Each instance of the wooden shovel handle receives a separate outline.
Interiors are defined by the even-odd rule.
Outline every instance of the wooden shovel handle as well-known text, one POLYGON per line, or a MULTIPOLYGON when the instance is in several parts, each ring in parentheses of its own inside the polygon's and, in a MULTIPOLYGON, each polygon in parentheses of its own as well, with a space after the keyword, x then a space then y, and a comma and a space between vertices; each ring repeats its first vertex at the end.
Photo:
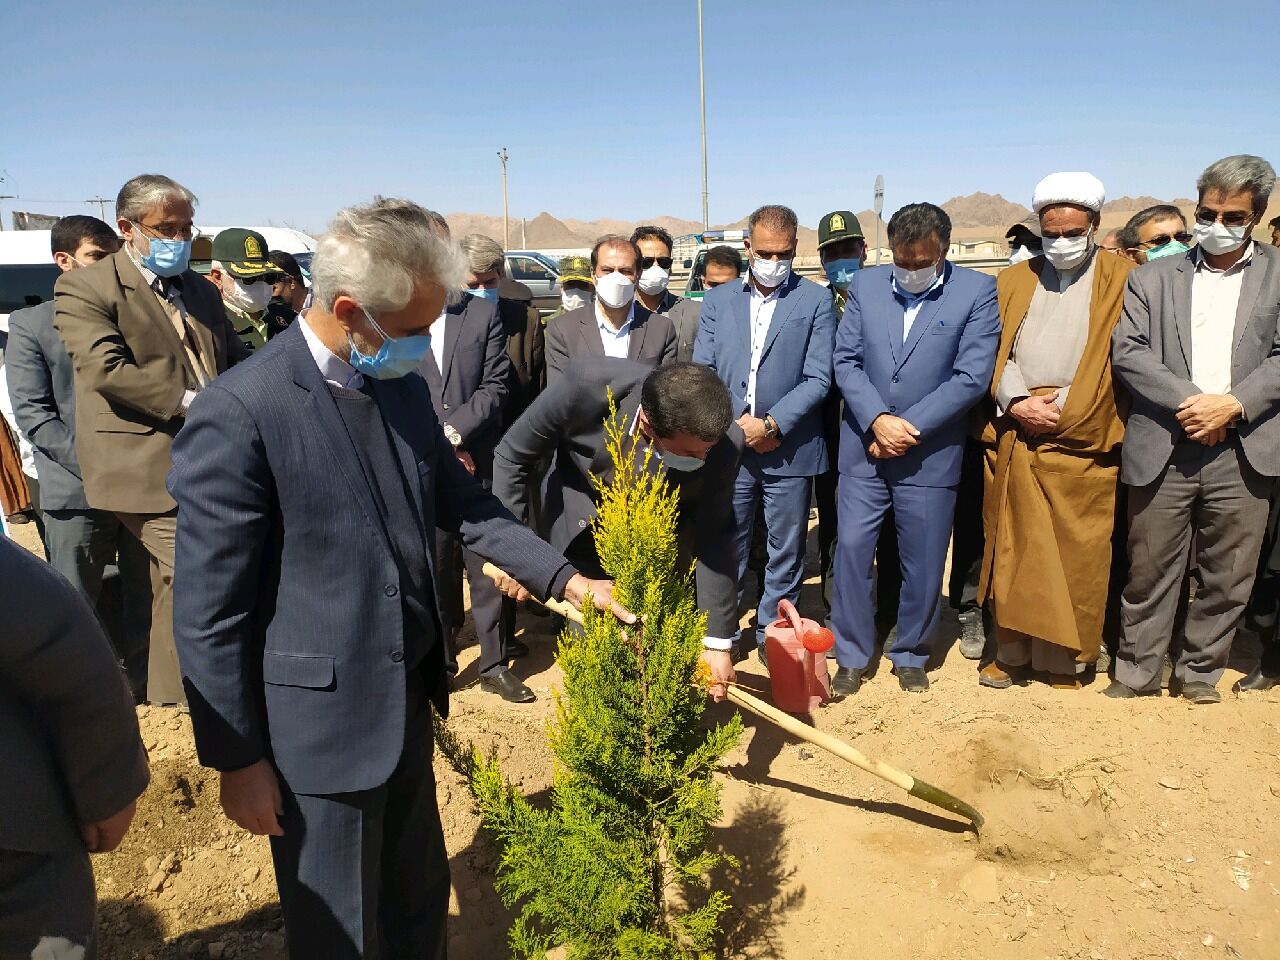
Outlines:
MULTIPOLYGON (((549 598, 536 601, 546 608, 578 624, 583 624, 582 614, 568 602, 560 599, 549 598)), ((511 579, 509 574, 487 560, 482 566, 482 573, 496 582, 502 579, 511 579)))

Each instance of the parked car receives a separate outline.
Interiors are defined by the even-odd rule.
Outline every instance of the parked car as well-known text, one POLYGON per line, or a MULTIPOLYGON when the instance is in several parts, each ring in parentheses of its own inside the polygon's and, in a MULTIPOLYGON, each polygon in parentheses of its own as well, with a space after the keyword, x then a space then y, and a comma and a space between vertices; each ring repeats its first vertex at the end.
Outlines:
POLYGON ((508 276, 513 280, 523 284, 532 291, 534 304, 545 314, 559 308, 560 302, 560 282, 557 262, 553 258, 536 251, 519 250, 506 252, 505 257, 508 276))

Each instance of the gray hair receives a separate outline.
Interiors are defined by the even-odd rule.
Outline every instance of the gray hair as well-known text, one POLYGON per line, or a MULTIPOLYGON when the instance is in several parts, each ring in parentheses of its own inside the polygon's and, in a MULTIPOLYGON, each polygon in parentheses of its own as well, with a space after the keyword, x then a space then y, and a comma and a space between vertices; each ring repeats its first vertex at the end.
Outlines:
POLYGON ((317 245, 311 269, 314 297, 323 309, 331 311, 338 296, 349 295, 372 314, 396 311, 406 307, 419 283, 437 283, 452 295, 464 286, 466 271, 462 253, 442 228, 443 217, 408 200, 376 197, 373 202, 340 210, 317 245))
POLYGON ((117 196, 115 209, 117 218, 136 222, 152 208, 174 199, 182 199, 194 209, 198 201, 196 197, 191 191, 167 176, 156 174, 144 174, 132 178, 122 186, 117 196))
POLYGON ((497 270, 501 276, 505 273, 505 258, 502 246, 491 238, 481 234, 470 234, 463 237, 460 244, 462 251, 466 256, 468 269, 472 274, 479 275, 497 270))
POLYGON ((942 208, 930 203, 914 203, 903 207, 893 214, 887 226, 888 241, 892 250, 936 236, 944 253, 949 249, 952 225, 949 216, 942 208))
POLYGON ((748 234, 752 234, 759 223, 769 228, 789 233, 794 235, 798 233, 798 217, 791 208, 781 205, 772 204, 761 206, 750 215, 748 223, 748 234))
POLYGON ((1139 245, 1139 231, 1141 227, 1154 220, 1176 218, 1182 223, 1184 231, 1187 226, 1186 217, 1178 207, 1168 204, 1158 204, 1146 208, 1133 215, 1120 230, 1118 234, 1119 241, 1123 249, 1136 249, 1139 245))
POLYGON ((1207 191, 1216 190, 1229 194, 1247 190, 1251 194, 1253 211, 1257 215, 1261 215, 1265 210, 1276 180, 1275 170, 1265 159, 1251 155, 1234 155, 1219 160, 1209 166, 1200 176, 1197 182, 1198 198, 1202 201, 1207 191))

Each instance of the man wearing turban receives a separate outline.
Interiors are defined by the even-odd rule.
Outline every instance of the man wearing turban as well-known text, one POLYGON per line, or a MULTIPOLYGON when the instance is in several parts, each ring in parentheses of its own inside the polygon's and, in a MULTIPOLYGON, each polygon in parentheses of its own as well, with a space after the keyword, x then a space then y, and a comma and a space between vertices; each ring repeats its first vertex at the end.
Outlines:
POLYGON ((1124 407, 1112 375, 1110 343, 1122 309, 1126 278, 1133 266, 1122 257, 1099 256, 1095 240, 1104 198, 1104 184, 1088 173, 1055 173, 1040 181, 1032 202, 1043 236, 1043 254, 1004 269, 997 281, 1002 330, 991 390, 992 403, 983 438, 987 448, 984 518, 985 549, 979 595, 989 601, 997 630, 997 656, 980 670, 981 685, 1001 689, 1040 673, 1056 688, 1079 688, 1078 674, 1098 659, 1108 595, 1124 407))

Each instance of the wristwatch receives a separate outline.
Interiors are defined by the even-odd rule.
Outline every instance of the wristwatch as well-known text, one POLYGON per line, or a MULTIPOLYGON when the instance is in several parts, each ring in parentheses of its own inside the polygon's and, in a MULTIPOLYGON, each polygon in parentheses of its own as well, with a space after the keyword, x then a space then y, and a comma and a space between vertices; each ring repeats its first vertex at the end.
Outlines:
POLYGON ((764 426, 766 434, 772 439, 776 439, 780 438, 780 431, 774 418, 770 415, 766 414, 764 418, 764 426))
POLYGON ((461 447, 463 443, 463 438, 457 429, 450 424, 446 423, 443 426, 444 434, 452 446, 456 448, 461 447))

